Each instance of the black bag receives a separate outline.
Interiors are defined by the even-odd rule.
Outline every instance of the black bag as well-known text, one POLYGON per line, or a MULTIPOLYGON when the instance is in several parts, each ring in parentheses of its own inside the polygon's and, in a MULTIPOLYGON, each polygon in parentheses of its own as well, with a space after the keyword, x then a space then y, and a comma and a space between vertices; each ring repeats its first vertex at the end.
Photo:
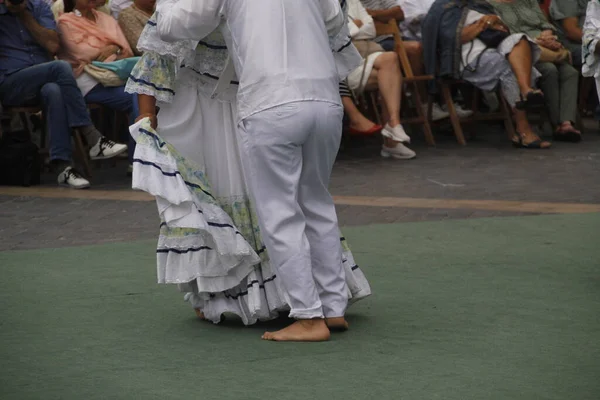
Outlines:
POLYGON ((40 184, 41 166, 41 160, 38 147, 28 139, 28 135, 21 132, 15 132, 11 133, 5 133, 0 141, 0 185, 11 185, 28 186, 40 184))
POLYGON ((485 44, 487 48, 497 48, 503 40, 510 36, 511 33, 502 31, 495 29, 489 28, 486 29, 478 35, 478 38, 485 44))

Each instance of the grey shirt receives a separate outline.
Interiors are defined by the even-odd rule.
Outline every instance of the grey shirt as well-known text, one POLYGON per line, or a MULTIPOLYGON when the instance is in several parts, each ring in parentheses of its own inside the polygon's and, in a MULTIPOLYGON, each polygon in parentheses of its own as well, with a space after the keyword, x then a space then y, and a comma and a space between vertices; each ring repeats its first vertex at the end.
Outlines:
POLYGON ((550 7, 550 16, 557 27, 560 40, 564 44, 570 48, 575 47, 579 49, 581 43, 574 42, 568 39, 562 26, 562 20, 567 18, 574 17, 578 18, 580 27, 583 27, 585 19, 587 6, 589 0, 552 0, 550 7))

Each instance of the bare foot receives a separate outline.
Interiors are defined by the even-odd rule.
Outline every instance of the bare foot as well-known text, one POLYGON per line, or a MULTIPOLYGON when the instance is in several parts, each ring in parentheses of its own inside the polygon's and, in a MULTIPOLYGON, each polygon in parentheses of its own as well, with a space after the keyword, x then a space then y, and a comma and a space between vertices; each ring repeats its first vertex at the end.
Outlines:
POLYGON ((289 326, 281 330, 274 332, 266 332, 262 337, 263 340, 278 341, 288 341, 313 342, 326 341, 330 339, 330 332, 323 319, 312 319, 310 320, 298 320, 289 326))
POLYGON ((199 309, 195 308, 194 310, 198 318, 202 320, 206 320, 204 313, 199 309))
POLYGON ((328 328, 332 331, 342 332, 347 330, 349 329, 349 325, 347 321, 346 321, 344 317, 335 317, 333 318, 327 318, 326 317, 325 322, 328 328))

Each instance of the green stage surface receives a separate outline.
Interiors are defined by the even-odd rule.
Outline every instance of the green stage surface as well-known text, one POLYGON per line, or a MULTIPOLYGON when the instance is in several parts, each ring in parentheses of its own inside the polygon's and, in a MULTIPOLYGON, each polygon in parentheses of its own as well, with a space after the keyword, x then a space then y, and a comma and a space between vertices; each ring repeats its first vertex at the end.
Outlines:
POLYGON ((148 241, 95 246, 0 253, 0 400, 53 399, 239 399, 445 399, 515 399, 600 400, 600 214, 586 214, 379 225, 344 229, 357 258, 371 282, 374 295, 349 309, 350 333, 336 334, 331 342, 315 344, 270 343, 259 340, 263 330, 284 325, 285 319, 248 328, 231 319, 219 326, 198 321, 175 288, 156 285, 154 243, 148 241))

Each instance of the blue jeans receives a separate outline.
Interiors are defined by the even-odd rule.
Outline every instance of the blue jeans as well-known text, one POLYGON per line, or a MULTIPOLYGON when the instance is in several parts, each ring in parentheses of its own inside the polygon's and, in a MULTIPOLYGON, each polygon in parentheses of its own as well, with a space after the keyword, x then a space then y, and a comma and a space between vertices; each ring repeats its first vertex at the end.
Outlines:
POLYGON ((75 80, 70 64, 63 61, 52 61, 23 69, 7 76, 0 84, 0 102, 6 106, 23 106, 37 103, 41 103, 45 113, 48 126, 50 153, 51 160, 59 160, 70 161, 72 156, 71 141, 71 132, 72 128, 92 125, 85 102, 75 80))
MULTIPOLYGON (((133 125, 139 113, 139 109, 137 95, 133 95, 125 92, 124 86, 114 87, 105 87, 99 84, 92 89, 85 97, 85 101, 88 103, 93 103, 102 105, 112 110, 122 112, 128 113, 129 117, 129 124, 133 125)), ((135 146, 135 142, 129 133, 128 136, 128 153, 130 164, 132 163, 135 146)))

